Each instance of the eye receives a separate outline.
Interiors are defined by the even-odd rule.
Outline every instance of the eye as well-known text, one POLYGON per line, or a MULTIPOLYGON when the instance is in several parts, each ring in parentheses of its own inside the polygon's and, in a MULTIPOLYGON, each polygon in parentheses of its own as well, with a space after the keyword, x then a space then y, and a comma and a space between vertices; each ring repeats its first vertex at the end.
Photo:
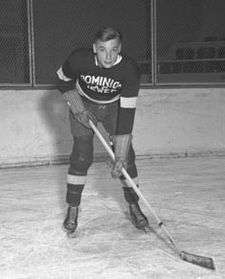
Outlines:
POLYGON ((105 49, 104 47, 100 47, 99 46, 98 51, 102 52, 106 50, 105 49))

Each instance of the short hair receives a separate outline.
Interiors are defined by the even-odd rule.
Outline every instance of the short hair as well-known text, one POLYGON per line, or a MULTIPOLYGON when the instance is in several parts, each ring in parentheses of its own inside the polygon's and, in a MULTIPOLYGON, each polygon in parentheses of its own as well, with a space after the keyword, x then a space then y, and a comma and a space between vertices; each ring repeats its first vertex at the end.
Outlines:
POLYGON ((94 40, 95 42, 99 40, 103 42, 104 42, 114 39, 118 39, 121 43, 122 41, 122 35, 120 31, 115 29, 111 27, 104 27, 100 29, 95 35, 94 40))

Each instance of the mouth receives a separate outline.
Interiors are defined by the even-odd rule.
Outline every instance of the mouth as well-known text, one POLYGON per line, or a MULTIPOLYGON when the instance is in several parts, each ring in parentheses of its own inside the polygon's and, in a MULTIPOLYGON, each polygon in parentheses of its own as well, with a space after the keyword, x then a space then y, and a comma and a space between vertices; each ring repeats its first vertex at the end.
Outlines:
POLYGON ((114 62, 112 61, 104 61, 104 64, 109 65, 110 65, 114 62))

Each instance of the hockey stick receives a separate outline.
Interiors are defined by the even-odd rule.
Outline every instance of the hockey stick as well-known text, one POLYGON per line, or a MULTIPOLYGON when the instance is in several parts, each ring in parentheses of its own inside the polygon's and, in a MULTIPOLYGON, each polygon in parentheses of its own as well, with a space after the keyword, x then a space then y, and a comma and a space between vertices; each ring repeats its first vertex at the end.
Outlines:
MULTIPOLYGON (((183 260, 196 265, 210 269, 214 270, 215 268, 214 262, 212 258, 201 256, 194 254, 188 253, 179 249, 175 241, 169 232, 164 224, 159 218, 149 203, 138 188, 127 172, 123 167, 122 169, 122 173, 126 179, 128 183, 135 191, 145 204, 155 218, 157 222, 159 228, 164 231, 178 256, 183 260)), ((95 125, 93 123, 90 119, 89 123, 95 134, 100 141, 103 145, 110 156, 112 160, 116 160, 113 152, 111 148, 95 125)))

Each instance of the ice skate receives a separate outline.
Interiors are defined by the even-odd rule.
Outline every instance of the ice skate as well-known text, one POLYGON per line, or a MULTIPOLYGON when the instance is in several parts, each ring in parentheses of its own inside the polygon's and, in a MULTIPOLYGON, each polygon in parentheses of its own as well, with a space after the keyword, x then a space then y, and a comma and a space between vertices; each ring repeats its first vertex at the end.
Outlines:
POLYGON ((64 229, 67 233, 68 237, 75 237, 75 234, 78 223, 77 221, 78 217, 78 213, 79 209, 80 208, 76 207, 69 206, 68 208, 66 217, 64 221, 63 226, 64 229))
POLYGON ((140 230, 143 230, 147 232, 149 229, 149 224, 148 220, 141 210, 138 203, 133 203, 129 204, 129 211, 131 219, 131 221, 136 228, 140 230))

